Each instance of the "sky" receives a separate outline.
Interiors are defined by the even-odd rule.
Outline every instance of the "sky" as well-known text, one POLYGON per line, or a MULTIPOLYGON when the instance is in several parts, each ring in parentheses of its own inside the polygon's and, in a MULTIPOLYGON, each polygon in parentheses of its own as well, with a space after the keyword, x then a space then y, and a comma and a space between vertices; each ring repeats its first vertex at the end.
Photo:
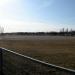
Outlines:
POLYGON ((0 26, 3 27, 4 27, 4 32, 41 32, 45 31, 43 32, 56 31, 60 31, 63 27, 66 31, 67 27, 70 31, 71 29, 75 30, 75 0, 0 0, 0 26))

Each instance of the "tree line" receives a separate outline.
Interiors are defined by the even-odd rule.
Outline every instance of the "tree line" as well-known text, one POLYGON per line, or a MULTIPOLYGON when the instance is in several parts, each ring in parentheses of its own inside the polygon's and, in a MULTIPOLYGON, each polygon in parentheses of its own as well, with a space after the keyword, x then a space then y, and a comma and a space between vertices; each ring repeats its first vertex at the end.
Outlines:
POLYGON ((4 35, 50 35, 53 36, 51 35, 56 36, 75 36, 75 31, 71 31, 69 32, 20 32, 8 33, 4 33, 4 35))
POLYGON ((72 30, 71 28, 70 32, 67 27, 66 31, 63 27, 59 32, 52 31, 54 32, 14 32, 8 33, 4 33, 4 28, 0 26, 0 34, 3 35, 48 35, 61 36, 75 36, 75 30, 72 30))

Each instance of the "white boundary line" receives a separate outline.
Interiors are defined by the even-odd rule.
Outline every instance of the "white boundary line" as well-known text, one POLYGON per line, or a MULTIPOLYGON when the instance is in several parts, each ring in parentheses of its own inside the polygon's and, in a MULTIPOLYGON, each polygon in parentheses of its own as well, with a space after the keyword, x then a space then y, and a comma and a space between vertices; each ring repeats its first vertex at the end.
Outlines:
POLYGON ((19 53, 9 50, 5 48, 0 47, 0 49, 7 51, 20 56, 23 57, 24 57, 31 60, 36 62, 42 64, 55 68, 65 71, 66 71, 70 72, 75 73, 75 70, 62 67, 54 65, 55 64, 50 64, 36 59, 32 58, 28 56, 23 55, 19 53))

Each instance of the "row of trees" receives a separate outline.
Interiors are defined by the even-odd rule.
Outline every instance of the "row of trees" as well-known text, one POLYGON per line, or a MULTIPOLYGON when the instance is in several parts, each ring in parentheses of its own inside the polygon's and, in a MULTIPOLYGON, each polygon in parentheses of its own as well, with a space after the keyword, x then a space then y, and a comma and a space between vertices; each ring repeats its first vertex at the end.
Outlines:
POLYGON ((72 32, 21 32, 9 33, 4 33, 5 35, 9 34, 7 35, 49 35, 53 36, 51 35, 58 36, 75 36, 75 31, 70 31, 72 32))
POLYGON ((75 31, 71 29, 69 32, 68 28, 66 29, 62 28, 59 32, 21 32, 9 33, 4 33, 4 27, 1 27, 0 25, 0 34, 3 35, 1 34, 8 35, 6 34, 11 35, 56 35, 54 36, 58 35, 63 36, 61 35, 66 36, 75 36, 75 31))
POLYGON ((62 32, 72 32, 74 30, 70 29, 70 31, 67 27, 66 29, 64 28, 63 28, 59 31, 62 32))

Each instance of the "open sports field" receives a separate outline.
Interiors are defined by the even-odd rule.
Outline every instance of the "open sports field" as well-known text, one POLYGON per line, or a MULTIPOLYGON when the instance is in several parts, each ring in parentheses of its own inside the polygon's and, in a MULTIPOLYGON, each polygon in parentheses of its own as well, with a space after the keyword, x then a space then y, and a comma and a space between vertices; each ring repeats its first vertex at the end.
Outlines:
POLYGON ((54 64, 65 67, 75 69, 75 37, 67 36, 23 36, 17 35, 19 36, 13 35, 9 36, 9 35, 5 36, 1 36, 0 39, 0 47, 4 47, 15 51, 23 54, 26 55, 42 60, 48 62, 52 64, 54 64))

